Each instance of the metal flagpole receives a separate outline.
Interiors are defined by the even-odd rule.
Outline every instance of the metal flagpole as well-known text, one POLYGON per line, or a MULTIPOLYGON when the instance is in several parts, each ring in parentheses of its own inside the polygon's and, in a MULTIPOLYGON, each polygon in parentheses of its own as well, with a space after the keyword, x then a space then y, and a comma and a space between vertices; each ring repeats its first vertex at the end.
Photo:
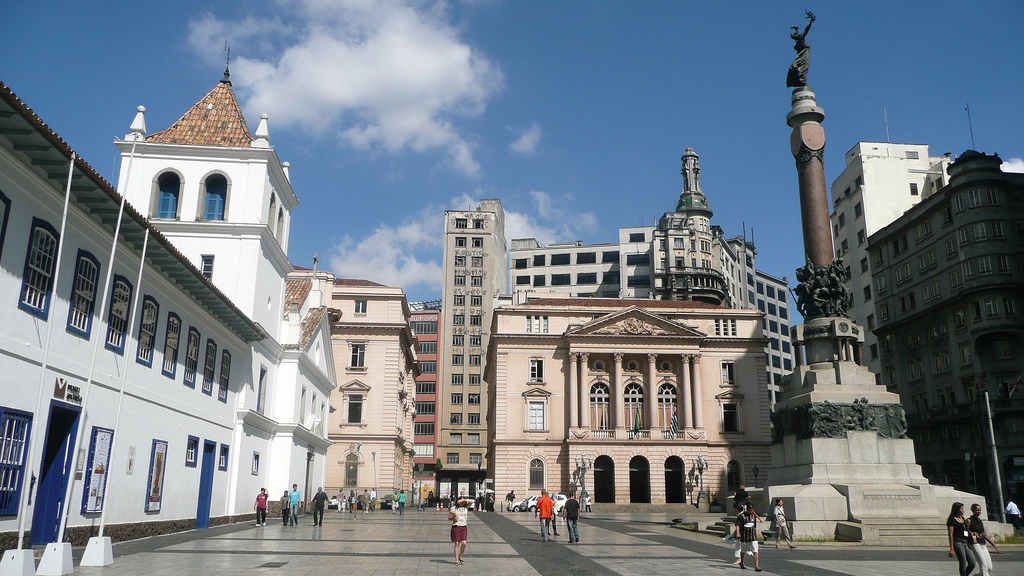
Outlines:
MULTIPOLYGON (((109 539, 103 540, 101 527, 99 536, 90 538, 84 555, 81 561, 81 565, 92 566, 104 566, 112 563, 112 552, 109 539)), ((118 242, 126 201, 126 194, 124 190, 119 190, 120 198, 119 214, 113 235, 108 266, 105 278, 101 311, 105 302, 109 308, 113 303, 108 302, 113 270, 116 258, 118 242)), ((145 108, 140 105, 137 109, 137 114, 130 128, 133 138, 125 179, 125 186, 129 187, 137 141, 146 133, 144 117, 145 108)), ((93 343, 93 351, 87 378, 87 386, 92 385, 99 348, 99 343, 102 338, 96 338, 93 343)), ((110 457, 113 458, 113 444, 117 432, 115 427, 111 438, 110 457)), ((145 258, 146 247, 149 232, 147 228, 142 258, 145 258)), ((104 494, 101 498, 104 514, 107 508, 104 494)), ((126 350, 130 335, 130 331, 125 337, 126 350)), ((125 368, 122 372, 126 374, 128 363, 126 354, 125 368)), ((136 288, 136 296, 140 287, 137 283, 136 288)), ((109 483, 109 473, 105 485, 109 483)))
POLYGON ((998 500, 998 511, 1000 523, 1005 522, 1005 509, 998 455, 995 439, 989 396, 987 385, 983 387, 983 394, 985 402, 986 416, 993 467, 996 486, 996 493, 998 500))
MULTIPOLYGON (((64 244, 70 197, 72 179, 76 154, 72 152, 69 164, 68 175, 63 207, 61 228, 55 263, 54 275, 50 284, 51 290, 55 292, 58 284, 64 244)), ((38 425, 43 419, 39 417, 43 409, 44 390, 53 323, 49 319, 48 314, 46 335, 44 343, 37 394, 37 403, 33 421, 38 425)), ((19 530, 17 544, 17 549, 22 550, 27 520, 27 502, 31 486, 26 487, 22 480, 23 491, 21 495, 21 503, 19 507, 19 530)), ((40 435, 37 429, 35 434, 31 434, 29 445, 25 458, 27 460, 34 457, 35 448, 40 435)), ((8 555, 4 555, 4 561, 8 560, 8 555)))

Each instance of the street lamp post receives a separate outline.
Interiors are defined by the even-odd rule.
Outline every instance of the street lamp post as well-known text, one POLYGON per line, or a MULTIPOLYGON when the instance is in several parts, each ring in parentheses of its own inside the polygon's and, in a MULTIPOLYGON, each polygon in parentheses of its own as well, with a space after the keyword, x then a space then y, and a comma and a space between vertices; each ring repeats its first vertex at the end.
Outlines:
POLYGON ((754 488, 758 487, 757 481, 759 473, 759 467, 755 465, 752 469, 753 474, 754 478, 754 488))
POLYGON ((708 501, 708 496, 704 489, 703 480, 703 474, 708 468, 708 462, 706 457, 698 455, 694 460, 694 467, 697 472, 699 480, 699 489, 697 501, 698 507, 702 498, 708 501))
POLYGON ((377 469, 375 457, 377 452, 371 450, 371 454, 374 476, 374 480, 373 489, 376 493, 378 479, 377 478, 377 469))

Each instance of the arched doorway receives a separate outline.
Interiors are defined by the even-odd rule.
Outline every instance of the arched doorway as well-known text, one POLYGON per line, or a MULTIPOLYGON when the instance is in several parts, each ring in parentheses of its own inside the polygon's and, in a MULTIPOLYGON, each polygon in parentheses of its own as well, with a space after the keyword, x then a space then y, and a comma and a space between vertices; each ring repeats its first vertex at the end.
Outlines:
POLYGON ((665 460, 665 479, 666 503, 685 503, 684 464, 682 459, 677 456, 671 456, 665 460))
POLYGON ((615 503, 614 461, 606 455, 602 455, 595 459, 593 464, 594 478, 594 501, 598 503, 615 503))
POLYGON ((740 463, 735 460, 730 460, 727 464, 726 472, 727 474, 727 488, 729 492, 735 492, 743 482, 740 463))
POLYGON ((630 493, 630 503, 650 503, 650 466, 648 461, 645 457, 637 455, 631 459, 629 465, 630 493))

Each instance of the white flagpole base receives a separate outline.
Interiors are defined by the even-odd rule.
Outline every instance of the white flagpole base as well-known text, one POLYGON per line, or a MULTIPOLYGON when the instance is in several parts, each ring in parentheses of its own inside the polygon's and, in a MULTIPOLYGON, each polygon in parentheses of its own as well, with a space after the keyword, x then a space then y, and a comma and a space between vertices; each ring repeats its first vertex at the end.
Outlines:
POLYGON ((4 552, 2 560, 0 560, 0 576, 31 576, 35 574, 35 563, 33 549, 9 549, 4 552))
POLYGON ((72 574, 74 569, 72 555, 72 545, 68 542, 55 542, 47 545, 39 565, 35 572, 37 576, 63 576, 68 574, 72 574))
POLYGON ((110 537, 100 537, 96 536, 89 539, 83 556, 80 562, 80 566, 88 566, 95 567, 111 565, 113 562, 111 541, 110 537))

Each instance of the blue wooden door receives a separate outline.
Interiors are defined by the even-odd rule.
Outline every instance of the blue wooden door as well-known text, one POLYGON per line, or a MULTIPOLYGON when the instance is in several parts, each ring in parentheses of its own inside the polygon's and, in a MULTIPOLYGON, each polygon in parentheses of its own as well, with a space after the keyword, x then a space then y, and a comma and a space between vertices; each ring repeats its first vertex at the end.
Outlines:
POLYGON ((80 408, 76 406, 54 403, 51 407, 46 433, 38 487, 34 500, 35 504, 30 539, 32 545, 43 545, 57 541, 61 515, 64 511, 65 495, 75 444, 80 408))
POLYGON ((205 528, 209 527, 214 475, 216 464, 216 442, 204 441, 198 498, 196 524, 196 528, 205 528))

